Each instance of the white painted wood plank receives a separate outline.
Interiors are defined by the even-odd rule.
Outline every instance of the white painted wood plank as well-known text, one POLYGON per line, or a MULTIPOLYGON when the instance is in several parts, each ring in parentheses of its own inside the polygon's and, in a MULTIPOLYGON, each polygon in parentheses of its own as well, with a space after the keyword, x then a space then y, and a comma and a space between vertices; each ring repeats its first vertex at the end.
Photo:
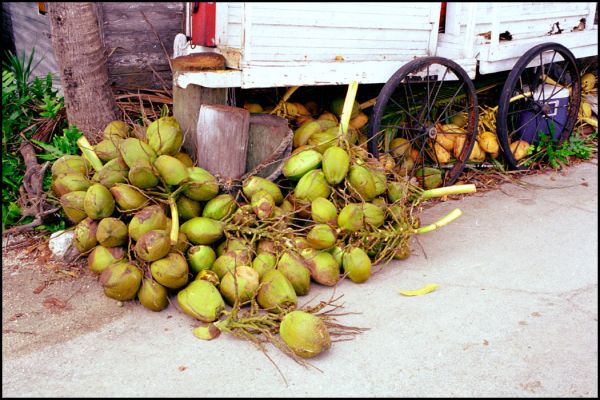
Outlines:
MULTIPOLYGON (((508 58, 497 61, 480 61, 479 66, 479 73, 484 74, 494 73, 502 71, 507 71, 511 70, 519 59, 519 57, 515 57, 511 58, 508 58)), ((594 56, 598 54, 597 45, 587 45, 574 48, 570 48, 571 52, 574 54, 575 58, 580 58, 594 56)))
POLYGON ((340 14, 346 13, 365 14, 398 14, 410 16, 412 15, 419 16, 428 16, 431 3, 414 3, 390 2, 386 3, 378 2, 302 2, 255 2, 257 9, 265 10, 292 11, 333 12, 340 14))
MULTIPOLYGON (((308 85, 312 86, 327 85, 344 85, 355 79, 359 84, 385 83, 405 62, 382 62, 372 61, 370 62, 344 63, 310 63, 303 65, 280 67, 275 66, 265 67, 252 66, 242 69, 242 88, 262 88, 278 86, 308 85)), ((432 74, 437 73, 441 75, 442 71, 430 70, 432 74)))
POLYGON ((340 49, 304 49, 307 51, 300 53, 302 49, 290 48, 289 49, 281 48, 277 49, 253 48, 253 60, 248 61, 244 58, 242 65, 252 65, 259 61, 271 63, 307 61, 333 61, 340 55, 344 61, 394 60, 405 60, 428 55, 427 50, 427 43, 425 42, 417 49, 397 49, 392 52, 382 52, 377 49, 354 49, 350 48, 340 49))
POLYGON ((316 27, 321 26, 360 29, 387 29, 410 30, 419 30, 430 31, 434 23, 427 20, 429 18, 419 19, 404 19, 404 16, 388 15, 361 15, 351 14, 346 18, 336 15, 334 18, 320 15, 285 15, 275 16, 271 15, 257 14, 255 18, 255 23, 263 25, 280 25, 302 27, 316 27))
POLYGON ((598 46, 598 30, 585 30, 587 31, 563 33, 563 34, 530 39, 506 42, 501 42, 497 48, 493 49, 491 48, 486 57, 485 52, 482 52, 481 60, 490 61, 498 61, 511 58, 517 55, 521 55, 531 48, 540 43, 553 42, 561 44, 570 49, 576 48, 582 46, 598 46))
POLYGON ((426 51, 426 47, 429 42, 429 34, 425 35, 411 35, 410 38, 394 37, 387 40, 356 40, 341 38, 313 39, 304 38, 300 37, 296 38, 289 38, 271 37, 269 38, 253 36, 252 41, 253 47, 266 49, 271 48, 287 49, 291 49, 291 52, 300 52, 324 49, 332 49, 341 51, 359 49, 370 49, 393 54, 394 51, 400 49, 410 49, 419 50, 422 52, 426 51))
POLYGON ((372 29, 352 29, 327 26, 301 28, 301 31, 297 26, 279 25, 275 26, 269 25, 260 25, 260 29, 257 30, 254 35, 257 38, 267 38, 271 37, 276 29, 277 39, 313 39, 325 41, 336 40, 375 41, 396 40, 411 40, 418 37, 420 38, 427 37, 428 32, 421 29, 417 30, 412 30, 404 29, 404 26, 400 26, 395 29, 381 29, 377 26, 372 29))
POLYGON ((188 72, 174 73, 174 81, 176 85, 184 89, 190 84, 194 84, 210 88, 219 88, 240 87, 242 82, 242 76, 241 71, 233 70, 228 70, 224 71, 208 71, 188 72))

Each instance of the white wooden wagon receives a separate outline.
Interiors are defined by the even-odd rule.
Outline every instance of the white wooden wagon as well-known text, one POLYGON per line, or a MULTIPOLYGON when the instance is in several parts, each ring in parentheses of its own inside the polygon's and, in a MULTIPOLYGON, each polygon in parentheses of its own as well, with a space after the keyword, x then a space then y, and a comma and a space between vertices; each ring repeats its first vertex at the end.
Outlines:
POLYGON ((292 86, 345 85, 352 81, 362 84, 385 83, 372 112, 369 125, 370 151, 377 155, 385 133, 405 137, 422 152, 421 162, 427 161, 446 170, 445 184, 453 183, 461 172, 476 141, 478 122, 477 96, 472 82, 476 77, 511 70, 500 98, 497 115, 497 134, 505 158, 515 168, 519 164, 508 150, 514 141, 525 137, 525 131, 545 132, 563 140, 571 134, 577 115, 581 93, 580 75, 575 59, 598 55, 596 2, 422 3, 360 3, 300 2, 238 3, 218 2, 213 3, 189 3, 188 14, 197 18, 188 20, 185 34, 177 35, 174 45, 174 57, 199 52, 216 52, 225 56, 227 69, 214 71, 174 72, 174 86, 180 91, 201 88, 264 88, 292 86), (439 131, 439 124, 449 122, 453 116, 462 113, 467 115, 466 140, 462 152, 451 162, 443 162, 427 149, 439 131), (201 43, 190 41, 200 26, 203 32, 201 43), (198 16, 198 4, 204 7, 198 16))

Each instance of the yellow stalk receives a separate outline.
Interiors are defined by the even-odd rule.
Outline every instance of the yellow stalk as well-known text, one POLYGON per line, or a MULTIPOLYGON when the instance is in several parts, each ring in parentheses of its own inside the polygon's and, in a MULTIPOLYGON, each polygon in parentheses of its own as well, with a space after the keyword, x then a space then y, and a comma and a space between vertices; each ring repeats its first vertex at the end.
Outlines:
POLYGON ((435 197, 440 197, 448 195, 459 194, 474 193, 476 192, 476 188, 474 184, 466 184, 462 185, 456 185, 450 186, 431 189, 423 191, 420 196, 423 199, 427 199, 435 197))
POLYGON ((81 136, 76 142, 83 155, 90 163, 96 172, 100 171, 103 165, 101 160, 98 157, 94 151, 92 146, 89 142, 85 136, 81 136))
POLYGON ((349 84, 347 93, 342 111, 342 114, 340 120, 340 132, 342 136, 345 136, 347 133, 353 105, 354 103, 358 87, 358 81, 351 81, 349 84))
POLYGON ((179 235, 179 220, 178 211, 176 203, 174 196, 170 196, 168 200, 169 205, 171 214, 171 218, 172 222, 171 226, 170 237, 171 245, 176 245, 179 235))
POLYGON ((414 233, 419 234, 427 233, 442 227, 448 224, 458 218, 462 213, 460 209, 455 209, 439 220, 432 224, 416 229, 414 233))

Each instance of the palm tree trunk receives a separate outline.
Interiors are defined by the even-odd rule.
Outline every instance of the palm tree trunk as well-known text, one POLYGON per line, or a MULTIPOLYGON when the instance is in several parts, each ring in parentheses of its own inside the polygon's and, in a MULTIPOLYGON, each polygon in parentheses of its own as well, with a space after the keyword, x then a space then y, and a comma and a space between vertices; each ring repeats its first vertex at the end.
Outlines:
POLYGON ((111 121, 117 119, 118 108, 109 83, 107 67, 107 60, 94 3, 83 3, 49 2, 49 13, 51 24, 52 45, 59 68, 64 95, 67 118, 70 124, 76 125, 93 144, 98 141, 105 126, 111 121))

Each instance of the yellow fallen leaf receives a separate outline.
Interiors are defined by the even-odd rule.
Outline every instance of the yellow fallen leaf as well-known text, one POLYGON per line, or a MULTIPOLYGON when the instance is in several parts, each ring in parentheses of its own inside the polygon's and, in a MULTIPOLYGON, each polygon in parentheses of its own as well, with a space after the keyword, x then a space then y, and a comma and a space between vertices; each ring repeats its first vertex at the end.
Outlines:
POLYGON ((405 296, 418 296, 427 294, 436 290, 439 286, 440 285, 433 283, 431 283, 426 285, 421 288, 414 290, 403 290, 399 291, 399 293, 405 296))

